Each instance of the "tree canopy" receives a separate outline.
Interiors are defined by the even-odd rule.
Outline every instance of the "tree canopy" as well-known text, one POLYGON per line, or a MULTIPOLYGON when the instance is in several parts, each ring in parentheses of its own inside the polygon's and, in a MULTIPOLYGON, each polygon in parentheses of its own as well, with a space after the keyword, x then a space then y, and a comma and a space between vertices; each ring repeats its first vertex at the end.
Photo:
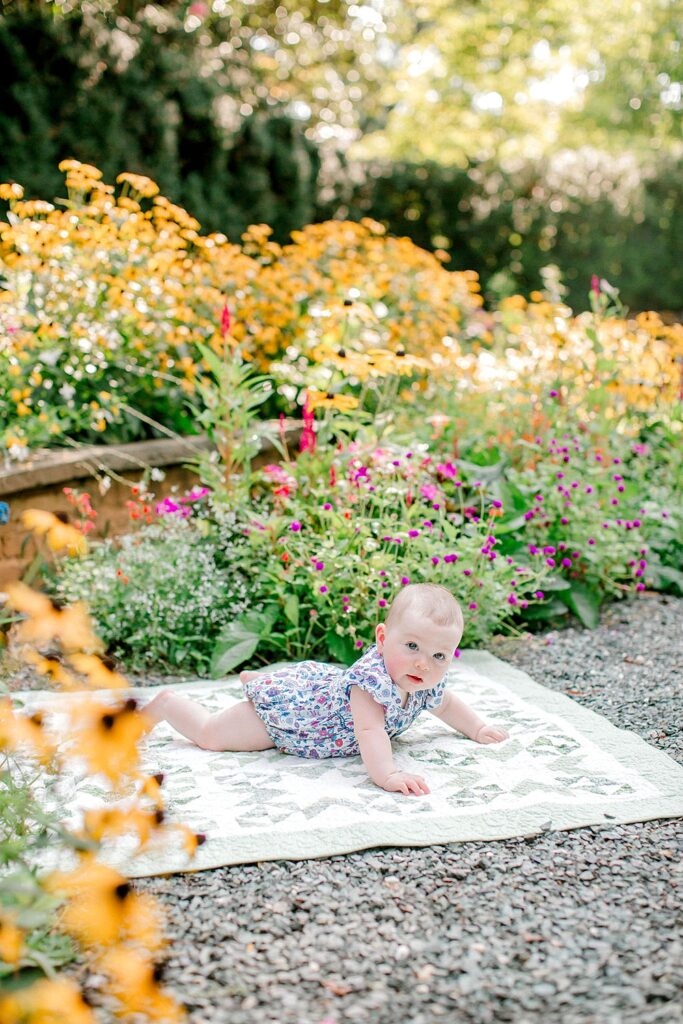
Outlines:
MULTIPOLYGON (((277 105, 301 122, 311 140, 348 150, 355 155, 418 160, 428 158, 464 166, 467 161, 540 156, 585 144, 606 150, 667 150, 681 143, 683 115, 683 0, 602 0, 601 5, 568 5, 565 0, 391 0, 279 0, 203 0, 148 3, 141 0, 56 0, 48 5, 59 18, 79 11, 100 40, 109 31, 121 62, 131 58, 145 25, 168 37, 170 50, 191 49, 214 89, 216 114, 228 132, 257 110, 277 105)), ((3 12, 47 7, 42 0, 1 0, 3 12)))

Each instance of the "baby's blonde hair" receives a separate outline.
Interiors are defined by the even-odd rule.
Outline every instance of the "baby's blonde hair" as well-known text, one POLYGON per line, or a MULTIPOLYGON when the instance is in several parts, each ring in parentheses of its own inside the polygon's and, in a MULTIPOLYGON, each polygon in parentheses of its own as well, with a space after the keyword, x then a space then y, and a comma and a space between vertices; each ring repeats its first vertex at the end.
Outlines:
POLYGON ((396 596, 389 609, 384 623, 388 626, 408 610, 415 611, 428 618, 437 625, 446 626, 458 626, 462 632, 464 626, 463 613, 458 602, 448 589, 438 584, 426 583, 406 585, 396 596))

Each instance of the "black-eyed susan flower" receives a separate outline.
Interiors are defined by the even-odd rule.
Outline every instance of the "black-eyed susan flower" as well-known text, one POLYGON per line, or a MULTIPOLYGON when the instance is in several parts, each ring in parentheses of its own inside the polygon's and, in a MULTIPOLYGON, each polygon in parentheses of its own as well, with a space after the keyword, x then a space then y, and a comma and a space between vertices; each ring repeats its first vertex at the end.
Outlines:
POLYGON ((25 527, 40 536, 45 535, 48 545, 52 551, 66 550, 72 556, 85 554, 87 550, 87 543, 83 534, 58 516, 48 511, 40 509, 27 509, 21 513, 21 521, 25 527))
POLYGON ((115 785, 121 782, 123 778, 136 771, 139 763, 138 742, 149 729, 149 722, 142 713, 138 712, 136 702, 131 699, 111 707, 91 697, 78 706, 69 708, 74 733, 70 749, 73 754, 84 758, 90 771, 94 773, 102 772, 115 785))
POLYGON ((76 984, 68 980, 56 979, 42 979, 29 986, 0 997, 0 1020, 9 1024, 68 1024, 97 1024, 96 1017, 76 984))
POLYGON ((160 971, 149 956, 129 948, 120 947, 110 950, 99 960, 98 965, 109 978, 109 989, 121 1005, 122 1015, 140 1014, 151 1020, 172 1024, 177 1021, 182 1021, 185 1016, 183 1009, 159 987, 160 971))
POLYGON ((315 390, 307 391, 309 408, 312 411, 318 408, 330 408, 338 411, 345 412, 351 411, 357 407, 359 403, 358 399, 349 395, 337 394, 330 392, 323 392, 315 390))
POLYGON ((16 918, 8 913, 1 913, 0 918, 0 959, 7 964, 16 965, 20 960, 24 946, 24 932, 16 925, 16 918))
POLYGON ((16 713, 12 707, 10 697, 0 699, 0 748, 12 751, 25 747, 43 763, 49 762, 56 753, 56 746, 44 729, 42 713, 38 712, 28 715, 16 713))
POLYGON ((75 668, 77 672, 86 677, 89 684, 93 689, 119 689, 128 687, 128 683, 125 677, 106 665, 101 656, 78 652, 68 655, 69 663, 75 668))

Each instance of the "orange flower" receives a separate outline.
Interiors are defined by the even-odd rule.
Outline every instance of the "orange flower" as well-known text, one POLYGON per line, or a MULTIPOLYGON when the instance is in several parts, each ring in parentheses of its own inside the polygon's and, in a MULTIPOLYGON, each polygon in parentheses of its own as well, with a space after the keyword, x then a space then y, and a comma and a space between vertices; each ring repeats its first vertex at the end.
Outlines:
POLYGON ((89 858, 71 872, 55 872, 46 879, 44 884, 47 891, 66 896, 68 900, 60 914, 60 925, 83 946, 99 945, 110 945, 126 937, 131 929, 140 929, 139 914, 149 923, 149 902, 134 893, 127 879, 112 868, 89 858))
POLYGON ((47 596, 32 590, 23 583, 18 582, 7 585, 8 603, 12 609, 29 616, 18 628, 17 633, 18 639, 23 642, 30 642, 39 645, 58 639, 65 651, 102 650, 103 645, 93 632, 92 625, 85 606, 80 602, 62 609, 47 596))
POLYGON ((24 944, 24 933, 16 925, 14 917, 8 914, 0 915, 0 959, 9 964, 16 965, 20 960, 24 944))
POLYGON ((15 714, 9 697, 0 699, 0 749, 15 750, 25 745, 29 747, 42 763, 47 763, 54 755, 56 751, 55 745, 46 735, 43 728, 43 719, 40 712, 28 716, 15 714))
POLYGON ((72 556, 85 554, 87 550, 87 543, 82 533, 62 520, 51 512, 39 509, 27 509, 20 515, 23 525, 38 535, 46 535, 47 542, 50 549, 56 552, 65 549, 72 556))
POLYGON ((127 688, 129 684, 125 677, 107 667, 99 656, 80 653, 69 654, 69 662, 79 673, 87 677, 90 686, 94 689, 114 689, 127 688))
POLYGON ((77 985, 70 981, 57 979, 53 980, 42 979, 29 986, 0 997, 0 1020, 9 1024, 98 1024, 95 1015, 84 999, 77 985))
POLYGON ((130 699, 123 703, 112 707, 89 698, 80 705, 69 709, 75 731, 75 735, 70 749, 72 753, 85 759, 91 772, 95 773, 102 772, 116 785, 125 777, 136 770, 139 762, 138 742, 149 729, 149 724, 144 715, 138 712, 136 702, 130 699))
POLYGON ((140 1014, 154 1020, 168 1024, 185 1019, 184 1010, 170 997, 162 992, 158 985, 159 972, 149 957, 130 949, 120 947, 109 951, 99 960, 99 965, 110 980, 110 990, 121 1005, 122 1014, 140 1014))

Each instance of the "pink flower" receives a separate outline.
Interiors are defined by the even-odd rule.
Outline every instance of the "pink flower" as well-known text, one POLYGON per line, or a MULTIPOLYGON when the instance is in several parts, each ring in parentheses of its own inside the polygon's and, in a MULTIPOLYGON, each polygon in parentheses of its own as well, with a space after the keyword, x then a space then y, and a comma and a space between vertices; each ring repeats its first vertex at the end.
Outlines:
POLYGON ((420 494, 426 499, 430 501, 435 501, 440 495, 438 487, 433 484, 425 484, 420 487, 420 494))
MULTIPOLYGON (((220 328, 222 337, 225 338, 230 331, 231 325, 231 317, 229 308, 226 301, 222 310, 221 315, 220 328)), ((204 14, 208 10, 205 4, 194 4, 190 7, 189 12, 192 13, 193 8, 199 7, 204 8, 204 14)))
POLYGON ((308 393, 306 393, 306 397, 302 412, 304 427, 301 435, 299 447, 301 452, 307 451, 315 452, 316 446, 316 436, 314 428, 314 414, 310 407, 308 393))

